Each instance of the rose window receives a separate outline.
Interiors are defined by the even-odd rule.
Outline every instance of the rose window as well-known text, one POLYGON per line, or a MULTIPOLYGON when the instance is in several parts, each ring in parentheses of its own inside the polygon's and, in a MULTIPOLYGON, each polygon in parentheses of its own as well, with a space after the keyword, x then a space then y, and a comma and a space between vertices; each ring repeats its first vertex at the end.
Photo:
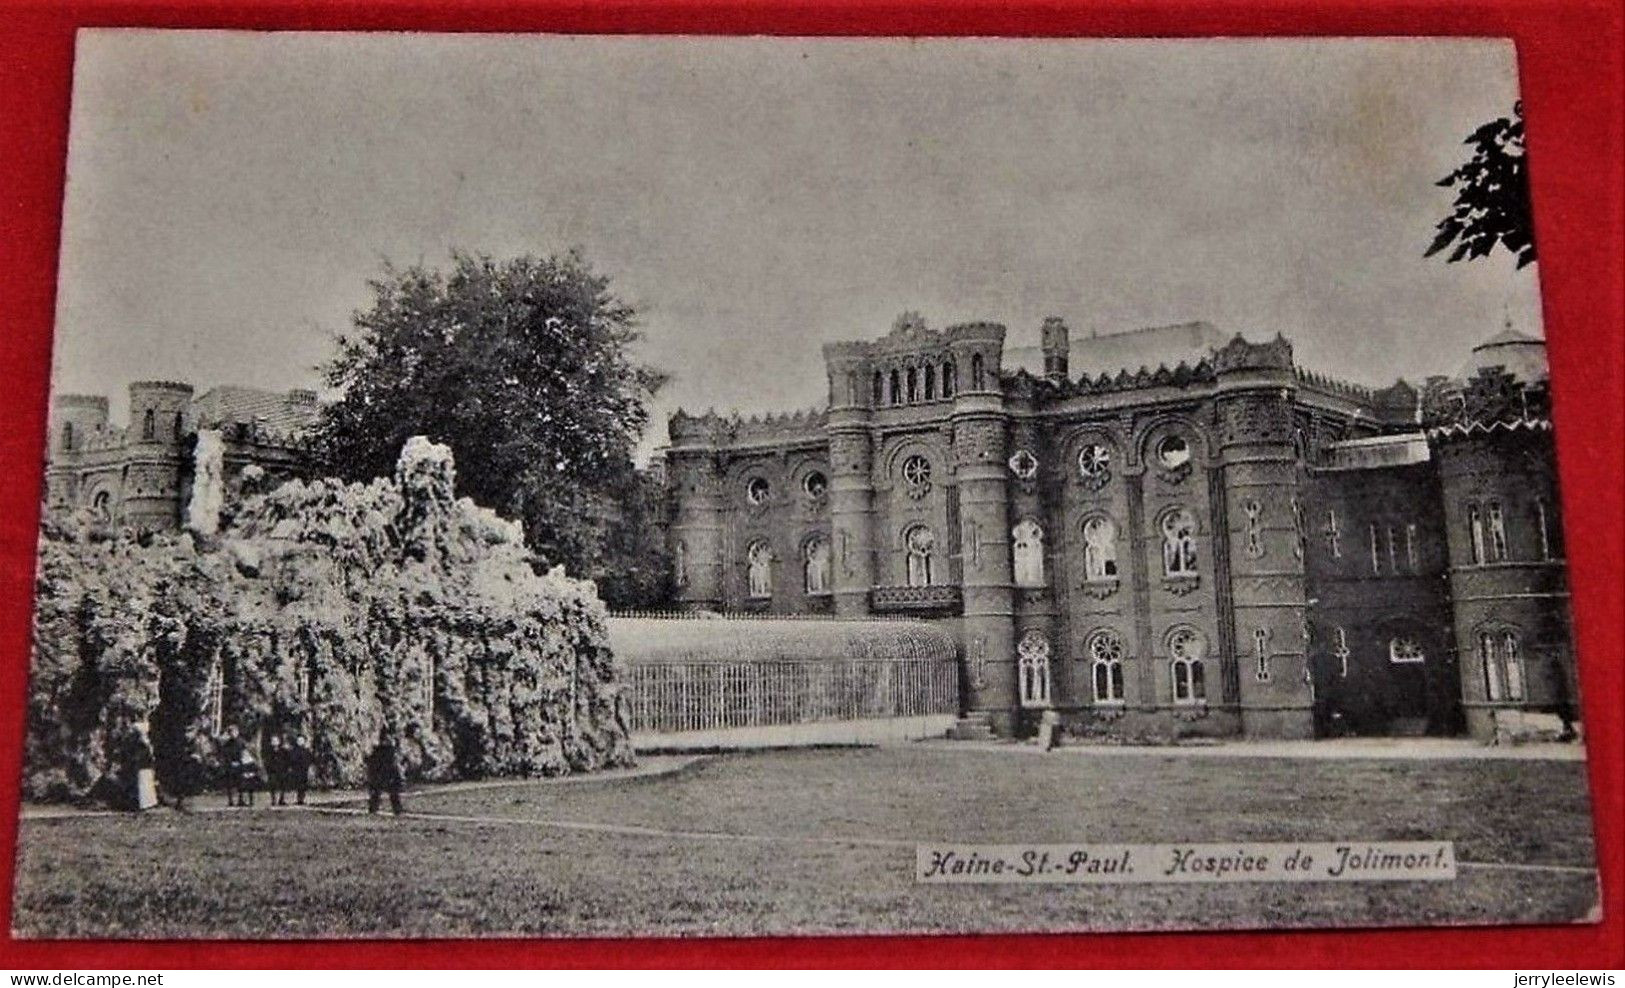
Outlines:
POLYGON ((1191 449, 1189 443, 1182 437, 1175 435, 1169 435, 1158 444, 1156 453, 1159 462, 1166 469, 1177 469, 1187 464, 1191 458, 1191 449))
POLYGON ((753 505, 761 505, 767 502, 770 492, 770 484, 765 478, 755 477, 748 482, 746 488, 746 500, 753 505))
POLYGON ((1108 474, 1110 463, 1110 452, 1105 446, 1098 444, 1088 444, 1081 449, 1078 458, 1079 471, 1082 477, 1088 480, 1096 480, 1103 479, 1108 474))
POLYGON ((1090 655, 1093 660, 1101 662, 1107 662, 1120 661, 1124 653, 1123 644, 1120 637, 1114 633, 1108 632, 1103 632, 1094 636, 1089 644, 1090 655))
POLYGON ((827 479, 823 473, 815 471, 806 475, 802 484, 804 491, 809 498, 816 501, 822 499, 827 492, 828 486, 827 479))
POLYGON ((1205 650, 1205 643, 1201 635, 1193 629, 1184 628, 1176 631, 1169 637, 1169 651, 1172 657, 1178 660, 1196 660, 1201 658, 1205 650))

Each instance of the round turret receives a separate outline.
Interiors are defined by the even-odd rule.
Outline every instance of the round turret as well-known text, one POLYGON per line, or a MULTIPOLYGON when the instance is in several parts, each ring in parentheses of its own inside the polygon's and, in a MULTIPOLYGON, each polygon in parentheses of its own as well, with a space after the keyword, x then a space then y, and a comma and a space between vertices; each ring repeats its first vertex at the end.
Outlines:
POLYGON ((1459 369, 1457 377, 1464 381, 1477 377, 1481 371, 1499 367, 1512 376, 1528 383, 1546 380, 1549 374, 1545 340, 1516 332, 1509 327, 1474 347, 1469 358, 1459 369))
POLYGON ((109 403, 105 396, 74 394, 63 394, 53 399, 51 413, 51 436, 50 449, 53 454, 69 452, 82 447, 88 437, 106 427, 109 415, 109 403))

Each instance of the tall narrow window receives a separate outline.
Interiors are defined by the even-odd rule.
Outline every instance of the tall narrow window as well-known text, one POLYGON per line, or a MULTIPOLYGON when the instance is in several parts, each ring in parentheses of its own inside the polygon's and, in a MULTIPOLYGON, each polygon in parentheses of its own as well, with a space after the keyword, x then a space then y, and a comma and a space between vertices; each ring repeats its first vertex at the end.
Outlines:
POLYGON ((821 595, 829 593, 831 553, 828 540, 820 535, 808 540, 804 548, 804 590, 809 595, 821 595))
POLYGON ((1164 575, 1171 577, 1195 576, 1197 572, 1196 523, 1194 515, 1187 510, 1179 509, 1165 515, 1162 523, 1164 575))
POLYGON ((936 376, 932 367, 928 364, 921 369, 923 388, 923 397, 925 401, 934 401, 936 397, 936 376))
POLYGON ((1407 523, 1405 533, 1405 543, 1407 563, 1410 571, 1414 573, 1419 572, 1416 540, 1417 542, 1417 525, 1413 523, 1407 523))
POLYGON ((1102 630, 1095 633, 1089 641, 1087 650, 1091 660, 1093 697, 1096 703, 1116 703, 1124 700, 1122 662, 1124 651, 1122 640, 1115 631, 1102 630))
POLYGON ((143 440, 153 440, 155 437, 155 413, 153 409, 149 408, 143 413, 142 436, 143 440))
POLYGON ((1506 560, 1508 556, 1508 544, 1501 504, 1497 502, 1491 502, 1488 506, 1489 530, 1490 538, 1488 560, 1492 562, 1498 562, 1506 560))
POLYGON ((771 565, 771 548, 766 540, 756 540, 749 544, 746 557, 748 582, 748 595, 753 598, 771 598, 772 590, 771 565))
POLYGON ((1305 558, 1307 546, 1307 533, 1302 505, 1297 498, 1293 497, 1290 502, 1294 532, 1294 557, 1301 560, 1305 558))
POLYGON ((892 370, 889 376, 889 404, 894 406, 902 403, 902 396, 900 384, 900 379, 898 371, 892 370))
POLYGON ((1047 706, 1050 700, 1050 644, 1042 632, 1035 629, 1028 631, 1021 639, 1017 647, 1021 705, 1025 707, 1038 707, 1047 706))
POLYGON ((872 404, 877 407, 884 405, 884 377, 881 372, 877 371, 873 373, 872 384, 872 404))
POLYGON ((1266 628, 1257 628, 1254 632, 1255 664, 1255 679, 1260 682, 1268 682, 1271 678, 1271 670, 1269 646, 1270 631, 1266 628))
POLYGON ((906 386, 906 401, 911 404, 918 402, 919 398, 918 385, 918 377, 917 370, 913 367, 908 367, 905 372, 906 386))
POLYGON ((182 434, 183 430, 183 413, 178 411, 173 414, 173 430, 172 434, 175 438, 179 438, 182 434))
POLYGON ((1339 675, 1343 678, 1348 677, 1350 652, 1345 629, 1341 625, 1335 628, 1335 644, 1333 653, 1339 662, 1339 675))
POLYGON ((934 568, 934 533, 927 527, 920 524, 909 529, 905 535, 906 571, 907 585, 917 587, 933 584, 934 568))
POLYGON ((1085 573, 1086 579, 1091 581, 1113 579, 1119 574, 1116 553, 1117 531, 1113 520, 1103 516, 1097 516, 1086 521, 1083 526, 1085 573))
POLYGON ((1479 506, 1475 504, 1468 504, 1467 509, 1467 517, 1469 532, 1471 559, 1473 564, 1482 564, 1485 560, 1485 547, 1482 517, 1479 506))
POLYGON ((70 422, 66 422, 63 426, 62 435, 62 445, 65 450, 73 450, 75 441, 74 423, 70 422))
POLYGON ((1264 554, 1261 528, 1262 504, 1256 500, 1248 500, 1243 506, 1246 517, 1246 555, 1252 558, 1261 558, 1264 554))
POLYGON ((1555 555, 1552 542, 1546 500, 1542 498, 1536 498, 1534 505, 1542 560, 1552 560, 1555 555))
POLYGON ((1012 530, 1014 582, 1021 587, 1040 587, 1045 584, 1043 530, 1033 519, 1023 519, 1012 530))
POLYGON ((1484 632, 1479 635, 1479 655, 1484 672, 1487 700, 1498 701, 1504 699, 1504 686, 1497 637, 1490 632, 1484 632))
POLYGON ((985 368, 983 356, 979 353, 972 356, 971 369, 971 390, 976 391, 983 391, 985 386, 985 368))
POLYGON ((1190 628, 1180 628, 1171 633, 1168 640, 1174 701, 1181 704, 1197 704, 1205 701, 1205 680, 1202 659, 1205 649, 1205 641, 1199 633, 1190 628))
POLYGON ((946 361, 942 367, 942 395, 944 399, 952 398, 957 387, 957 379, 956 368, 952 361, 946 361))
POLYGON ((1515 632, 1507 631, 1501 634, 1501 650, 1505 668, 1506 700, 1523 700, 1525 695, 1525 679, 1519 639, 1515 632))
POLYGON ((1341 558, 1341 537, 1338 518, 1334 508, 1328 508, 1324 533, 1328 551, 1333 558, 1341 558))
POLYGON ((1380 557, 1377 525, 1373 523, 1368 526, 1371 562, 1374 574, 1380 574, 1380 557))
POLYGON ((220 656, 216 656, 211 672, 209 683, 209 714, 212 733, 218 735, 224 730, 225 688, 225 678, 224 661, 220 656))

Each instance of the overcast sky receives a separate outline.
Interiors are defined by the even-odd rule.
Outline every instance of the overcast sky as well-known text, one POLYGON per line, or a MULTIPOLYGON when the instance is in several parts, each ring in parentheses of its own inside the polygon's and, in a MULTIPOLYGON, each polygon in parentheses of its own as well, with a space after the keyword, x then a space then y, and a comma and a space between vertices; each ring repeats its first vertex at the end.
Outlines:
POLYGON ((1009 325, 1012 345, 1034 345, 1043 316, 1063 315, 1077 334, 1202 319, 1255 338, 1286 333, 1304 364, 1370 384, 1452 370, 1509 315, 1519 330, 1540 334, 1537 278, 1504 258, 1454 266, 1420 256, 1453 196, 1432 184, 1460 161, 1467 132, 1510 109, 1517 92, 1513 47, 1496 41, 889 41, 282 34, 82 31, 77 52, 56 353, 57 390, 121 395, 128 380, 155 378, 282 387, 308 386, 383 261, 444 263, 452 246, 502 256, 580 248, 643 313, 646 359, 673 373, 654 439, 671 407, 759 412, 823 402, 822 341, 880 336, 902 309, 918 309, 932 326, 985 318, 1009 325))

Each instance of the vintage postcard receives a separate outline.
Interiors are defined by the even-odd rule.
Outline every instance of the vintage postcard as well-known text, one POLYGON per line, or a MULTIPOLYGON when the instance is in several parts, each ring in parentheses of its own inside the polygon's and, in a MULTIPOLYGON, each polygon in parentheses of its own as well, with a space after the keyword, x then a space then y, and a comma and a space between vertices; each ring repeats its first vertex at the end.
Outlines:
POLYGON ((1496 39, 1110 41, 391 35, 86 30, 76 52, 13 926, 22 938, 578 937, 1246 929, 1595 922, 1598 888, 1548 370, 1514 47, 1496 39))

